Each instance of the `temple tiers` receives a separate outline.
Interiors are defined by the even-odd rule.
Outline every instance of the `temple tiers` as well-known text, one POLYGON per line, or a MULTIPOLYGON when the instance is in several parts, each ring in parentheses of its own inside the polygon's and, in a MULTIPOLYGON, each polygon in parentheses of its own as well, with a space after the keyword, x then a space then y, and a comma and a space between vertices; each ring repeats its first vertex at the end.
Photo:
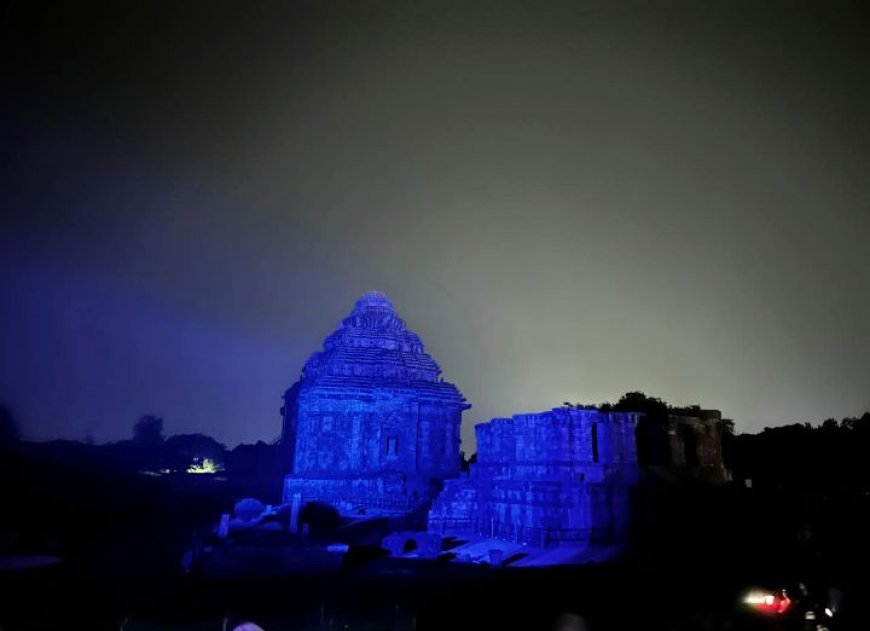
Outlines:
POLYGON ((441 368, 425 351, 421 340, 397 314, 386 295, 371 291, 358 300, 352 312, 324 342, 323 350, 310 356, 298 381, 284 394, 282 447, 289 472, 284 481, 284 502, 324 502, 346 515, 403 514, 430 502, 445 478, 457 476, 460 464, 460 428, 462 412, 470 407, 457 387, 440 379, 441 368))

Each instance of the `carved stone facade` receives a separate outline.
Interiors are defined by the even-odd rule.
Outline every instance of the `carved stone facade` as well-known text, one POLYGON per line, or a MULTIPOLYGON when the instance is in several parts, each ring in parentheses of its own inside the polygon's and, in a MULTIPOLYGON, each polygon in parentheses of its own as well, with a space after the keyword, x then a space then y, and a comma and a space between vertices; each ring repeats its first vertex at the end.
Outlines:
POLYGON ((396 313, 388 298, 380 292, 370 292, 358 300, 352 312, 324 342, 323 351, 312 354, 304 367, 301 378, 284 394, 282 446, 289 471, 284 482, 284 503, 319 501, 332 505, 343 515, 369 515, 402 514, 428 504, 444 479, 459 474, 460 427, 462 412, 470 407, 456 387, 440 378, 440 367, 425 351, 421 340, 396 313))
POLYGON ((476 426, 478 454, 468 476, 446 481, 444 490, 435 501, 429 515, 429 530, 435 532, 469 532, 488 537, 507 539, 541 547, 561 542, 618 541, 629 526, 631 488, 637 483, 639 472, 635 447, 636 413, 611 413, 563 407, 540 413, 516 415, 508 419, 496 419, 476 426))

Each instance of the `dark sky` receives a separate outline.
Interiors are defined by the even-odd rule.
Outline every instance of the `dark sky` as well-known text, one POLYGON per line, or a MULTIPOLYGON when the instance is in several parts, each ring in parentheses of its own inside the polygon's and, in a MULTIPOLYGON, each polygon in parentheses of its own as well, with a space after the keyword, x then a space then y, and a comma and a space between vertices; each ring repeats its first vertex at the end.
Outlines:
POLYGON ((27 438, 91 436, 98 441, 119 439, 144 412, 164 416, 168 433, 206 431, 229 444, 278 435, 280 395, 361 293, 381 288, 474 406, 466 415, 465 440, 475 422, 570 401, 610 401, 635 388, 671 401, 719 408, 745 432, 783 423, 854 415, 870 409, 870 202, 870 23, 857 2, 752 2, 450 3, 114 3, 109 7, 5 4, 2 23, 3 85, 0 126, 0 287, 2 294, 0 401, 13 409, 27 438))

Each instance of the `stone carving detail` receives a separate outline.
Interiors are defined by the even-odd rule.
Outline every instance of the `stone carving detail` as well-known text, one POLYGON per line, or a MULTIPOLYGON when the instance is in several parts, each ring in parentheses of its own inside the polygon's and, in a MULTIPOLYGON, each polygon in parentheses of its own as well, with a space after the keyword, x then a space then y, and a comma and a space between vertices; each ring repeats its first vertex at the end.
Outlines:
POLYGON ((516 415, 507 419, 496 419, 476 426, 477 459, 468 476, 446 481, 444 490, 435 501, 429 515, 429 530, 434 533, 465 532, 542 547, 561 542, 620 541, 629 525, 630 489, 637 482, 639 474, 634 433, 638 415, 631 413, 607 413, 563 407, 540 413, 516 415))
POLYGON ((284 395, 282 446, 288 472, 284 485, 284 503, 299 493, 304 503, 315 501, 331 504, 343 515, 403 514, 431 501, 443 479, 458 475, 461 414, 470 406, 455 386, 440 379, 441 368, 425 351, 422 341, 398 316, 388 298, 381 292, 369 292, 358 300, 352 312, 324 342, 323 350, 312 355, 304 366, 301 377, 284 395))

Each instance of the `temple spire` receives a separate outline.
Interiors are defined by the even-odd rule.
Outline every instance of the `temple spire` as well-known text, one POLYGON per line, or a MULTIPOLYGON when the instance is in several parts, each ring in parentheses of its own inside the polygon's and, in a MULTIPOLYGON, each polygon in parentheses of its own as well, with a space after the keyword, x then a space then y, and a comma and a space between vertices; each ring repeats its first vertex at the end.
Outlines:
POLYGON ((356 308, 364 308, 369 307, 382 308, 394 311, 394 306, 385 293, 377 290, 373 290, 364 294, 356 303, 356 308))
POLYGON ((329 503, 344 515, 399 515, 427 507, 440 485, 432 483, 458 474, 461 416, 470 406, 455 385, 439 379, 440 367, 427 352, 420 338, 407 327, 384 292, 371 291, 358 298, 353 309, 324 341, 322 350, 312 354, 304 367, 299 381, 284 393, 284 438, 290 472, 284 482, 284 500, 329 503))

